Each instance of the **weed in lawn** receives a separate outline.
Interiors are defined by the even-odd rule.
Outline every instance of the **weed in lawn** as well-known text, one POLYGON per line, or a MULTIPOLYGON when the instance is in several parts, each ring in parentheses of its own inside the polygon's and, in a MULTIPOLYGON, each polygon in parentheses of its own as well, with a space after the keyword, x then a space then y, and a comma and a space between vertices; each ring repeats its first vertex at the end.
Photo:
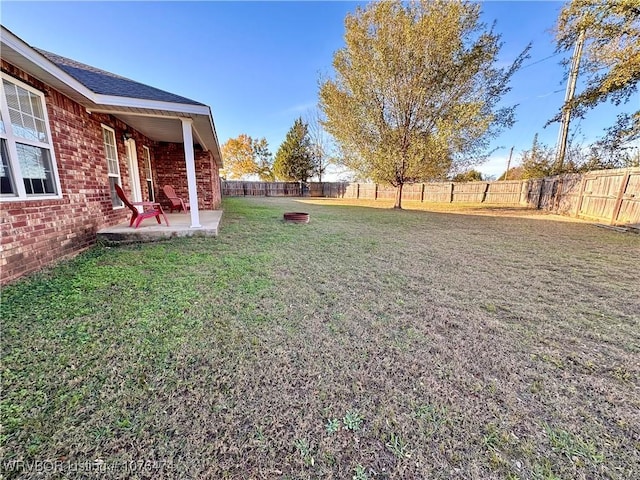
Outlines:
POLYGON ((556 356, 552 355, 545 354, 541 357, 543 361, 553 365, 558 368, 562 370, 565 366, 564 363, 561 359, 556 356))
POLYGON ((261 443, 265 443, 266 437, 262 428, 260 427, 255 427, 254 432, 254 436, 255 440, 261 443))
POLYGON ((117 420, 116 421, 116 427, 121 430, 129 430, 132 428, 132 424, 129 418, 121 418, 117 420))
POLYGON ((496 394, 498 390, 498 388, 495 381, 492 381, 486 385, 487 392, 492 396, 496 394))
POLYGON ((96 428, 92 431, 92 435, 95 441, 99 442, 110 438, 113 436, 113 432, 110 426, 103 426, 96 428))
POLYGON ((490 423, 485 426, 484 433, 482 441, 485 447, 490 450, 496 450, 500 449, 504 447, 509 443, 510 439, 508 433, 501 430, 498 426, 493 423, 490 423))
POLYGON ((358 431, 361 427, 363 422, 363 418, 359 415, 361 414, 356 410, 348 410, 343 418, 343 424, 345 429, 353 431, 358 431))
POLYGON ((485 310, 490 313, 494 314, 497 313, 498 309, 496 305, 492 303, 486 303, 484 306, 485 310))
POLYGON ((544 381, 540 378, 538 378, 534 380, 529 388, 529 391, 534 394, 537 394, 542 392, 544 387, 544 381))
POLYGON ((355 473, 352 477, 352 480, 368 480, 368 477, 366 473, 366 468, 359 464, 355 467, 354 472, 355 473))
POLYGON ((409 445, 404 441, 400 437, 393 433, 390 434, 389 440, 386 444, 387 449, 399 460, 411 457, 411 453, 409 449, 409 445))
POLYGON ((332 434, 338 432, 340 428, 340 421, 337 419, 329 419, 325 427, 327 433, 332 434))
POLYGON ((445 424, 449 423, 448 410, 446 406, 439 406, 431 404, 425 404, 417 407, 414 412, 416 418, 425 422, 426 423, 425 430, 427 436, 431 436, 439 430, 445 424))
POLYGON ((488 456, 489 460, 489 464, 493 470, 502 471, 510 466, 507 461, 506 461, 501 453, 495 450, 490 450, 488 456))
POLYGON ((548 459, 543 459, 541 463, 535 463, 532 472, 532 476, 534 480, 563 480, 562 478, 556 475, 553 471, 551 464, 548 459))
POLYGON ((622 366, 616 366, 612 371, 612 376, 618 380, 624 383, 631 383, 632 375, 626 367, 622 366))
POLYGON ((579 437, 565 430, 557 428, 552 428, 548 425, 544 426, 552 448, 555 452, 565 456, 573 462, 578 464, 582 464, 582 459, 586 460, 595 464, 603 463, 604 459, 604 455, 598 451, 596 445, 590 441, 585 441, 579 437))
POLYGON ((13 403, 12 401, 3 399, 0 403, 0 417, 4 430, 10 432, 12 431, 21 425, 24 414, 24 407, 20 404, 13 403))
POLYGON ((308 441, 303 438, 299 438, 294 441, 294 444, 304 463, 306 467, 311 467, 315 465, 315 459, 312 453, 312 449, 308 441))

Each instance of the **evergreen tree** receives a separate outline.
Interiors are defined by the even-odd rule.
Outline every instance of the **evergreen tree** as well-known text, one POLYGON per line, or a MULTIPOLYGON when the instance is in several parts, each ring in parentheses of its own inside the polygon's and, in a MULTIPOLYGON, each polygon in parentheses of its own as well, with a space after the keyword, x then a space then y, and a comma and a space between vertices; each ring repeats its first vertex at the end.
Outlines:
POLYGON ((287 134, 285 140, 278 149, 273 167, 273 171, 276 177, 286 181, 299 181, 306 182, 314 173, 314 169, 315 165, 312 153, 307 124, 303 122, 301 118, 297 118, 287 134))

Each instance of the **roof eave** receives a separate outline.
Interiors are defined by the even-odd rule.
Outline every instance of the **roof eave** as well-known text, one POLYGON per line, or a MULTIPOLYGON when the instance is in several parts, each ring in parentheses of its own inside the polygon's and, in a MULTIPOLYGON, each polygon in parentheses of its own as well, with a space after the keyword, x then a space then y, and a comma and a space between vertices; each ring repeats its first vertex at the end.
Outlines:
MULTIPOLYGON (((198 116, 208 117, 208 124, 213 137, 213 142, 203 142, 202 148, 212 151, 218 167, 222 167, 220 149, 210 107, 202 104, 186 104, 119 96, 99 94, 95 93, 3 26, 0 24, 0 37, 1 43, 53 78, 75 92, 74 99, 90 111, 96 111, 106 109, 136 109, 144 114, 144 111, 153 112, 166 112, 170 115, 189 117, 198 116)), ((51 83, 49 79, 41 79, 47 83, 51 83)))

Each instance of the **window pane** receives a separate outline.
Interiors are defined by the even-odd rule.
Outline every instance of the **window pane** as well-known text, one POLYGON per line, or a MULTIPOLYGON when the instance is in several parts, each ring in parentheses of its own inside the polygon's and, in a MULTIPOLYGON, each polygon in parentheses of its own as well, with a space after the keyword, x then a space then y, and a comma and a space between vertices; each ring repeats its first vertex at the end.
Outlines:
POLYGON ((112 206, 117 207, 124 205, 118 196, 117 193, 115 189, 115 185, 119 183, 117 178, 113 177, 109 177, 109 182, 112 205, 112 206))
POLYGON ((30 106, 32 110, 34 117, 38 119, 43 119, 44 117, 40 97, 36 95, 29 91, 30 101, 30 106))
POLYGON ((0 133, 5 134, 6 132, 3 119, 1 113, 0 114, 0 133))
POLYGON ((16 146, 18 154, 18 158, 27 195, 52 194, 56 193, 55 185, 51 162, 49 155, 49 151, 45 149, 17 143, 16 146))
POLYGON ((43 142, 48 142, 45 125, 44 110, 41 97, 27 90, 12 83, 5 79, 3 81, 10 119, 14 135, 21 138, 43 142))
POLYGON ((103 136, 105 156, 107 160, 108 168, 108 173, 112 175, 119 175, 117 152, 115 144, 115 136, 113 132, 107 129, 103 129, 103 136))
POLYGON ((8 107, 13 110, 19 111, 19 104, 18 97, 16 89, 16 85, 11 83, 6 80, 3 80, 3 84, 7 101, 8 107))
POLYGON ((147 184, 149 195, 149 201, 154 202, 155 202, 155 198, 152 181, 151 180, 147 180, 147 184))
POLYGON ((6 140, 2 139, 0 142, 0 152, 1 156, 0 169, 0 190, 1 194, 16 194, 13 181, 13 177, 9 163, 7 147, 6 140))

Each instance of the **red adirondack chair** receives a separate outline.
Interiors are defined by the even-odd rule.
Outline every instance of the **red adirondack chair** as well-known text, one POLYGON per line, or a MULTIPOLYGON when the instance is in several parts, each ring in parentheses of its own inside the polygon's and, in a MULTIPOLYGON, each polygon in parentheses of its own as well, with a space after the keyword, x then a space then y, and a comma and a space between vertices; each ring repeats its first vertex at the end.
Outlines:
POLYGON ((178 211, 183 211, 186 213, 190 208, 189 202, 184 202, 182 198, 178 197, 174 189, 171 185, 164 185, 163 190, 165 194, 169 199, 171 203, 170 209, 170 213, 173 213, 174 209, 178 211))
POLYGON ((130 221, 130 226, 137 228, 143 219, 156 217, 158 224, 161 224, 160 215, 164 218, 167 226, 170 226, 167 218, 159 203, 151 202, 130 202, 127 198, 122 189, 117 183, 115 187, 118 196, 127 207, 131 210, 132 214, 130 221), (136 207, 137 205, 143 206, 143 210, 141 213, 136 207))

